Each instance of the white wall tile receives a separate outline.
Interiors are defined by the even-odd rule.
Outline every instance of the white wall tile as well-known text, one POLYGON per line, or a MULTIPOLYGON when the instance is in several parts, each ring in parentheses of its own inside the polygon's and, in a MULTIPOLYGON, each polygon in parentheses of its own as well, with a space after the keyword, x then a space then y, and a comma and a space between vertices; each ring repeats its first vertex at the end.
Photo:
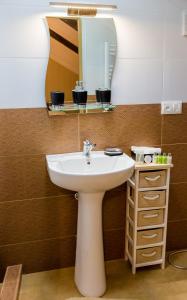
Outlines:
POLYGON ((134 11, 136 10, 144 12, 154 12, 152 11, 162 12, 165 10, 166 6, 167 0, 129 0, 123 1, 125 0, 119 0, 118 3, 119 8, 124 10, 125 11, 130 9, 134 11))
MULTIPOLYGON (((113 83, 113 98, 115 103, 121 104, 128 103, 152 103, 159 102, 163 99, 170 100, 182 99, 183 100, 187 99, 187 90, 186 86, 187 70, 187 38, 181 36, 181 14, 184 9, 187 10, 187 0, 117 0, 113 1, 118 5, 118 11, 113 13, 116 24, 118 39, 118 56, 113 83)), ((0 108, 5 107, 34 107, 45 106, 44 90, 45 86, 45 73, 49 51, 49 36, 44 21, 45 15, 63 15, 64 11, 49 7, 49 0, 0 0, 0 34, 1 38, 0 57, 0 108)), ((109 4, 108 0, 100 0, 99 3, 109 4)), ((97 2, 94 0, 88 0, 84 2, 92 3, 97 2)), ((80 2, 80 0, 66 0, 70 2, 80 2)), ((101 12, 100 17, 105 15, 101 12)))
POLYGON ((118 58, 162 58, 163 54, 163 49, 164 27, 164 19, 162 14, 154 13, 146 14, 144 13, 130 12, 121 14, 115 17, 115 20, 118 38, 118 58))
MULTIPOLYGON (((182 35, 182 15, 184 10, 179 6, 176 6, 173 2, 169 2, 167 12, 165 18, 165 26, 164 47, 164 55, 165 59, 186 59, 187 57, 187 37, 182 35)), ((187 0, 186 2, 186 8, 187 6, 187 0)))
POLYGON ((0 107, 3 108, 37 107, 41 107, 45 106, 45 76, 47 63, 47 59, 0 59, 0 107))
POLYGON ((120 59, 117 60, 116 69, 114 76, 113 84, 112 89, 113 101, 115 104, 119 104, 150 103, 157 103, 161 101, 162 95, 162 83, 163 85, 162 76, 162 60, 130 60, 120 59))
POLYGON ((42 9, 38 9, 31 7, 19 7, 9 6, 11 7, 4 6, 0 6, 0 34, 1 38, 0 57, 48 57, 49 47, 49 34, 44 19, 44 14, 42 9))
POLYGON ((8 6, 12 5, 21 6, 42 6, 46 5, 45 6, 49 4, 49 1, 47 0, 1 0, 0 3, 0 5, 4 5, 8 6))
POLYGON ((187 59, 185 60, 169 60, 165 62, 164 75, 164 93, 163 91, 164 100, 178 100, 187 101, 187 59))

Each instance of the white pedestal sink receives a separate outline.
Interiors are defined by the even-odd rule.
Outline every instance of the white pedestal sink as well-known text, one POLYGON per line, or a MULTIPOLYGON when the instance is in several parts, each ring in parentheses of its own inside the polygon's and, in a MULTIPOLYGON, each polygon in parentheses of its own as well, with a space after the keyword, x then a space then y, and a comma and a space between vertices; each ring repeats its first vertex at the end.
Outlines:
POLYGON ((134 168, 134 161, 126 155, 112 157, 106 156, 103 152, 97 151, 91 153, 91 162, 89 165, 82 153, 74 153, 54 155, 46 155, 49 175, 52 182, 60 187, 78 192, 78 215, 77 238, 76 260, 75 271, 75 282, 81 294, 90 297, 98 297, 103 295, 106 289, 106 282, 104 261, 103 246, 102 217, 102 202, 105 192, 123 183, 132 175, 134 168))

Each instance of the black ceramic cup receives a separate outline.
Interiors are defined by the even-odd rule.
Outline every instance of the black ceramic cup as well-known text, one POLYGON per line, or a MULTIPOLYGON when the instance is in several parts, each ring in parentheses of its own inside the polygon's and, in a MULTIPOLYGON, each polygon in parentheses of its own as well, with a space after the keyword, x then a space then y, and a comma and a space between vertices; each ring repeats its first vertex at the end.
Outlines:
POLYGON ((65 95, 64 97, 64 92, 60 91, 52 91, 51 94, 51 99, 52 105, 64 105, 64 101, 65 95))
POLYGON ((96 98, 98 103, 110 103, 111 101, 111 90, 98 90, 100 89, 96 90, 96 98))
POLYGON ((76 104, 81 105, 86 105, 87 101, 87 91, 72 91, 73 98, 73 102, 76 104))

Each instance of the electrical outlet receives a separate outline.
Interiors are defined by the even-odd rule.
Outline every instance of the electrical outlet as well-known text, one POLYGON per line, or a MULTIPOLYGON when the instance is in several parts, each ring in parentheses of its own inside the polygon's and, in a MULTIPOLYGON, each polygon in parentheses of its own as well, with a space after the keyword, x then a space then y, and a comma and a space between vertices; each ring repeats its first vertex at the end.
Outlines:
POLYGON ((182 101, 165 101, 161 103, 161 114, 182 114, 182 101))

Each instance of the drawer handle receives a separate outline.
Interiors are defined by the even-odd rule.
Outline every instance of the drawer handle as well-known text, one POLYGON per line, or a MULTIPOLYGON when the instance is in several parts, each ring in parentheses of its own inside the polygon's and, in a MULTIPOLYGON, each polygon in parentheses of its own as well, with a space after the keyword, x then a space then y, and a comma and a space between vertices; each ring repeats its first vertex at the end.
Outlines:
POLYGON ((151 235, 142 235, 142 238, 147 239, 152 239, 157 237, 158 235, 159 234, 155 234, 151 235))
POLYGON ((153 196, 146 196, 142 197, 146 200, 148 200, 152 201, 156 200, 161 196, 159 195, 155 195, 153 196))
POLYGON ((155 214, 151 214, 147 215, 149 214, 143 216, 143 218, 147 219, 150 218, 156 218, 160 215, 157 213, 155 214))
POLYGON ((153 182, 154 182, 160 179, 161 177, 161 175, 159 175, 153 178, 147 177, 144 178, 148 181, 153 182))
POLYGON ((155 251, 149 254, 142 253, 141 255, 144 257, 149 258, 149 257, 153 257, 158 253, 155 251))

